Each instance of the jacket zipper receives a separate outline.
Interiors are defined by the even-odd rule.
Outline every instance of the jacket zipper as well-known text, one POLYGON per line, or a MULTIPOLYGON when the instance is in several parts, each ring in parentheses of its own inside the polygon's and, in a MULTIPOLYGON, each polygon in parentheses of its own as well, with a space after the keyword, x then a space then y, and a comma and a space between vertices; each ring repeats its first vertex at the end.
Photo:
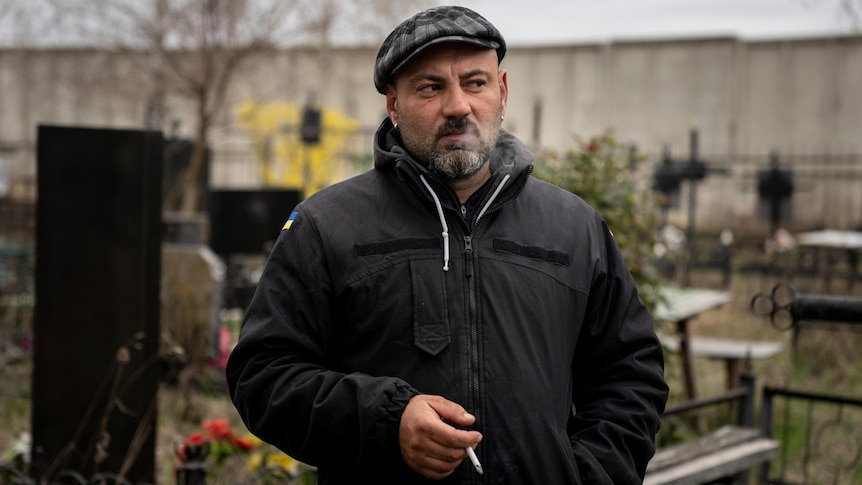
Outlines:
POLYGON ((481 397, 480 379, 481 375, 479 352, 479 321, 477 308, 476 287, 474 275, 474 264, 472 240, 472 235, 464 235, 465 247, 465 274, 468 290, 468 307, 469 343, 471 364, 470 375, 470 397, 472 402, 471 411, 476 418, 475 427, 481 431, 482 426, 481 397))

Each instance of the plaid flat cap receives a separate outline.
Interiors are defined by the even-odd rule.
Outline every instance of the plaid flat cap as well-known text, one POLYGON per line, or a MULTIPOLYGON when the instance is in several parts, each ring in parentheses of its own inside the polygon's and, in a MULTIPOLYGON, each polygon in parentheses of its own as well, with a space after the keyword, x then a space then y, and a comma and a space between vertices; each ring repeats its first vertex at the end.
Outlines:
POLYGON ((390 82, 394 73, 416 55, 428 47, 443 42, 461 42, 497 50, 498 63, 502 60, 506 52, 506 43, 496 27, 476 12, 467 8, 456 6, 443 6, 425 10, 404 21, 392 31, 382 44, 377 56, 374 68, 374 84, 379 93, 384 94, 385 85, 390 82))

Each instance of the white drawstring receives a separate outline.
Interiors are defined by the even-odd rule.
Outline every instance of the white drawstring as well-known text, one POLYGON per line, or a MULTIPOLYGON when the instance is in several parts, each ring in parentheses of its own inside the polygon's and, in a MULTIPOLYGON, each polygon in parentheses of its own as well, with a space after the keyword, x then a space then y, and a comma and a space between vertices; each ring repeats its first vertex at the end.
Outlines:
POLYGON ((435 203, 438 212, 438 216, 442 227, 442 232, 444 247, 444 260, 443 271, 448 272, 450 255, 449 241, 448 226, 446 222, 442 206, 439 199, 434 191, 426 180, 423 175, 420 175, 420 179, 432 197, 435 203))
POLYGON ((510 174, 506 174, 496 188, 492 195, 483 207, 480 212, 476 220, 477 222, 481 219, 484 214, 501 191, 506 181, 510 178, 510 174))
MULTIPOLYGON (((426 180, 423 175, 420 175, 420 179, 434 200, 443 232, 442 232, 444 247, 444 263, 443 270, 448 272, 450 255, 449 238, 448 227, 440 201, 437 195, 426 180)), ((510 173, 503 177, 493 193, 480 212, 476 220, 478 222, 499 194, 510 177, 510 173)))

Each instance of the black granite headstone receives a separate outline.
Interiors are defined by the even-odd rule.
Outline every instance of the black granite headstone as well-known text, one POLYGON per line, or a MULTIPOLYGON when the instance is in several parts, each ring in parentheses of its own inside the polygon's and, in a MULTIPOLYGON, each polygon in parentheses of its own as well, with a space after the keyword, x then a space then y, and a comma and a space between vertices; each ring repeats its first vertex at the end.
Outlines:
POLYGON ((91 480, 101 474, 118 474, 133 483, 154 483, 158 379, 159 303, 163 140, 160 132, 69 127, 43 125, 38 127, 38 181, 32 433, 33 441, 31 474, 35 478, 53 482, 58 473, 71 470, 91 480))
POLYGON ((210 245, 214 252, 222 256, 241 254, 268 254, 269 248, 279 235, 291 212, 301 199, 299 191, 286 189, 240 190, 213 190, 209 192, 210 235, 210 245))

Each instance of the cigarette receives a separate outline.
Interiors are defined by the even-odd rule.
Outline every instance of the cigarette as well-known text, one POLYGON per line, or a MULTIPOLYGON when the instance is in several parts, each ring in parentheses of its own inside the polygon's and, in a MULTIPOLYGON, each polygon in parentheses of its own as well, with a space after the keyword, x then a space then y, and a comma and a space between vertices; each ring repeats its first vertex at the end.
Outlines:
POLYGON ((472 463, 476 470, 480 475, 484 473, 481 465, 472 447, 466 447, 466 451, 472 463))

